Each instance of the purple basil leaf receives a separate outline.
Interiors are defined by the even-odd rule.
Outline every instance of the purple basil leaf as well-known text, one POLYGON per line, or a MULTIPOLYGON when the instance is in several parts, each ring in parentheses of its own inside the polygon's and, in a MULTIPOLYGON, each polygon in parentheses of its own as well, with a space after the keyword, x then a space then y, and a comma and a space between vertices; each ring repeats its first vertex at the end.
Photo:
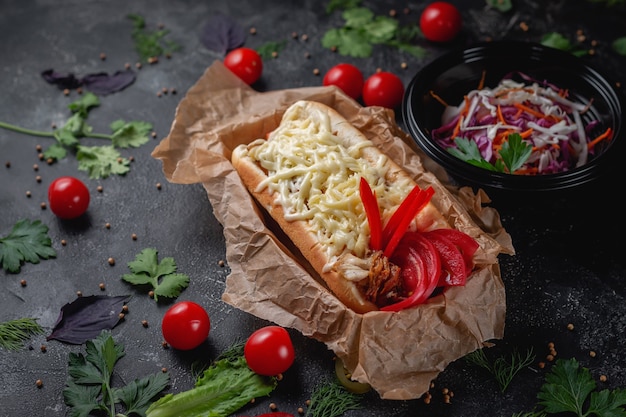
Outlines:
POLYGON ((71 73, 66 74, 62 74, 51 69, 49 69, 42 72, 41 74, 45 81, 51 84, 57 85, 58 88, 62 90, 67 89, 74 89, 82 86, 82 82, 78 79, 71 73))
POLYGON ((221 14, 217 14, 210 19, 205 25, 202 30, 200 37, 201 43, 208 49, 220 53, 224 55, 228 52, 244 45, 246 38, 246 32, 234 19, 226 15, 221 14))
POLYGON ((80 296, 74 301, 63 306, 56 324, 52 332, 47 338, 48 341, 53 339, 72 344, 81 344, 98 336, 103 329, 111 330, 120 320, 119 315, 121 312, 124 304, 129 298, 129 296, 117 296, 113 297, 104 295, 80 296))
POLYGON ((118 71, 111 75, 103 72, 99 73, 89 74, 82 78, 82 82, 88 90, 97 95, 107 95, 122 90, 133 83, 135 80, 135 73, 131 70, 127 70, 123 71, 118 71))

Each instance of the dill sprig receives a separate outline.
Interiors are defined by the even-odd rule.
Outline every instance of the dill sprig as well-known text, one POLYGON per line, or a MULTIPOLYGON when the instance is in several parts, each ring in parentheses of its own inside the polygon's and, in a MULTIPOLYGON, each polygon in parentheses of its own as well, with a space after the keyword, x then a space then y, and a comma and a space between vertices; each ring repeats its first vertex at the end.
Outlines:
POLYGON ((35 335, 44 333, 44 329, 38 324, 34 318, 21 318, 0 323, 0 346, 10 350, 19 350, 29 338, 35 335))
POLYGON ((325 383, 319 386, 314 392, 311 398, 309 407, 305 417, 338 417, 349 410, 356 410, 362 408, 359 395, 351 393, 336 381, 325 383))
POLYGON ((534 361, 535 357, 532 347, 526 351, 526 356, 522 356, 516 349, 511 354, 509 360, 502 356, 498 357, 492 362, 489 361, 483 349, 479 349, 465 356, 466 360, 471 363, 487 370, 494 376, 499 386, 502 393, 504 393, 515 376, 520 370, 530 365, 534 361))

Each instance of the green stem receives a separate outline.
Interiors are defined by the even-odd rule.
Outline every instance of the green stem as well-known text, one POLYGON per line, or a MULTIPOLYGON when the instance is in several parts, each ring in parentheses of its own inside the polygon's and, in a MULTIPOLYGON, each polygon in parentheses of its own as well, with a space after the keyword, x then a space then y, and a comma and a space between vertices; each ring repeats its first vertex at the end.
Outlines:
MULTIPOLYGON (((16 132, 25 134, 33 136, 44 137, 54 137, 54 132, 48 132, 33 130, 21 127, 0 121, 0 128, 2 128, 16 132)), ((99 139, 103 139, 112 140, 112 135, 103 134, 97 133, 89 133, 86 137, 99 139)))
POLYGON ((54 137, 54 134, 51 132, 46 132, 33 130, 24 128, 6 123, 0 121, 0 127, 2 128, 29 135, 43 137, 54 137))

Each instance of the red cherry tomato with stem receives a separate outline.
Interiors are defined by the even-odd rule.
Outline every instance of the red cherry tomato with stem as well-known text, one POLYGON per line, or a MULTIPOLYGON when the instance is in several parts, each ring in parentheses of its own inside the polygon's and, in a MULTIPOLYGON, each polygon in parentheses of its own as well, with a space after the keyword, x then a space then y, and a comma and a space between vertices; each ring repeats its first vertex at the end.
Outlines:
POLYGON ((180 301, 171 306, 166 312, 163 317, 161 327, 163 336, 166 342, 175 349, 184 350, 190 350, 199 346, 208 336, 210 329, 210 319, 205 309, 197 303, 190 301, 180 301))
POLYGON ((261 77, 263 69, 263 62, 259 53, 253 49, 244 47, 240 47, 229 52, 225 57, 223 62, 226 67, 246 83, 249 85, 253 84, 261 77))
POLYGON ((381 106, 391 109, 395 109, 401 104, 404 93, 404 86, 402 80, 396 75, 390 72, 381 71, 371 75, 366 81, 363 88, 363 101, 366 106, 381 106))
POLYGON ((420 28, 426 39, 435 42, 448 42, 454 39, 460 31, 462 26, 462 17, 457 7, 450 3, 443 1, 437 1, 428 5, 423 11, 420 17, 420 28))
POLYGON ((328 70, 323 79, 323 85, 328 86, 333 85, 339 87, 342 91, 353 99, 357 100, 361 97, 364 84, 364 78, 362 72, 354 65, 347 63, 341 63, 334 66, 328 70))
POLYGON ((279 326, 267 326, 257 330, 249 337, 244 346, 244 356, 250 369, 257 374, 267 376, 275 376, 284 372, 293 364, 295 357, 295 351, 289 333, 283 328, 279 326))
POLYGON ((74 177, 68 176, 64 176, 56 179, 49 185, 48 194, 49 207, 54 214, 60 218, 65 219, 72 219, 80 216, 87 211, 90 201, 90 193, 88 189, 82 181, 74 177))

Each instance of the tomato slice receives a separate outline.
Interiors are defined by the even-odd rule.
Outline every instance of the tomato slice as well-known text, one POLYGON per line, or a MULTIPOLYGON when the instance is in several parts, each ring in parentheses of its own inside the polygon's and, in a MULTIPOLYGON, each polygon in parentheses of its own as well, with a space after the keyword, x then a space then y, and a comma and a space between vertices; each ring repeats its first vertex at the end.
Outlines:
POLYGON ((470 236, 465 233, 455 229, 449 229, 443 228, 434 230, 427 232, 431 236, 443 236, 457 246, 463 256, 466 269, 466 274, 469 276, 474 266, 473 256, 479 247, 478 242, 470 236))
POLYGON ((464 258, 461 252, 453 242, 441 234, 425 232, 424 237, 431 242, 439 254, 441 260, 442 268, 439 280, 438 286, 460 286, 465 285, 466 279, 468 275, 464 258))
POLYGON ((381 308, 382 311, 392 311, 396 312, 408 308, 412 307, 425 301, 430 296, 437 286, 441 270, 441 261, 438 253, 434 245, 419 232, 406 232, 400 241, 390 260, 401 268, 401 276, 404 282, 412 291, 407 298, 399 302, 381 308))

